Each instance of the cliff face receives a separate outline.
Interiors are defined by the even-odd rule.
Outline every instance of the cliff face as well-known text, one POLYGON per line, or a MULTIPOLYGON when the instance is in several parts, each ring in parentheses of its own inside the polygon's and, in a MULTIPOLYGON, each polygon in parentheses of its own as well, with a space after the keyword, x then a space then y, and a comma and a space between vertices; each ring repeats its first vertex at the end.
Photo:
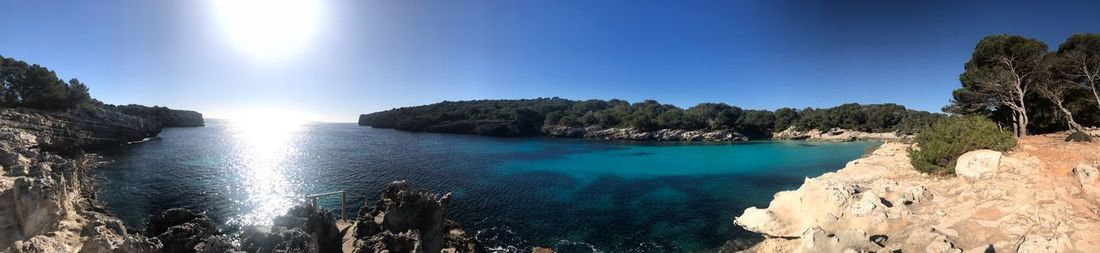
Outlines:
POLYGON ((19 108, 0 108, 0 202, 0 252, 157 252, 163 247, 160 241, 129 231, 122 221, 107 213, 102 205, 95 201, 94 180, 86 176, 99 161, 98 156, 82 154, 81 150, 104 148, 152 137, 159 133, 163 124, 105 108, 89 107, 67 111, 49 111, 19 108))
POLYGON ((887 143, 866 157, 851 162, 843 169, 814 178, 808 178, 798 190, 778 192, 767 208, 748 207, 734 222, 745 229, 762 234, 766 239, 748 251, 760 252, 1100 252, 1100 194, 1100 174, 1096 168, 1100 157, 1100 146, 1095 143, 1065 143, 1058 137, 1037 137, 1024 138, 1016 149, 1004 154, 993 151, 975 151, 962 156, 956 168, 958 176, 932 176, 914 171, 907 154, 910 144, 887 143))
POLYGON ((4 109, 2 113, 3 122, 0 126, 0 216, 0 252, 145 252, 158 247, 156 242, 140 236, 131 235, 120 220, 103 212, 104 208, 94 201, 90 178, 85 176, 97 161, 95 155, 77 155, 73 157, 62 157, 40 149, 46 147, 63 149, 66 145, 91 146, 118 144, 130 140, 143 138, 160 130, 148 128, 141 122, 125 122, 113 115, 103 116, 105 121, 94 121, 86 115, 58 114, 4 109))
POLYGON ((139 117, 164 127, 195 127, 204 126, 204 122, 202 114, 194 111, 172 109, 165 107, 155 106, 151 107, 131 104, 122 106, 110 105, 105 106, 107 109, 119 112, 123 114, 139 117))
POLYGON ((97 149, 139 140, 157 135, 161 130, 161 125, 141 118, 101 108, 82 109, 63 112, 46 111, 20 108, 2 108, 0 112, 0 128, 12 129, 36 137, 36 147, 51 150, 97 149))

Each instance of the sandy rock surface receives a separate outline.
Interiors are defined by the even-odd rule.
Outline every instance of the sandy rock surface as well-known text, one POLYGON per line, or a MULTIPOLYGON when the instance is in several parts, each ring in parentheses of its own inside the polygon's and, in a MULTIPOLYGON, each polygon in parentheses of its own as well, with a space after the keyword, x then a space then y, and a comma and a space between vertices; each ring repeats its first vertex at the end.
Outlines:
POLYGON ((823 131, 818 129, 804 130, 799 130, 794 127, 789 128, 779 132, 773 133, 772 138, 775 139, 800 140, 817 141, 835 141, 837 142, 863 140, 886 141, 906 141, 912 138, 912 136, 893 132, 881 133, 871 133, 846 129, 836 128, 823 131))
POLYGON ((908 252, 1100 252, 1100 202, 1097 197, 1100 181, 1096 167, 1100 157, 1100 143, 1064 143, 1055 135, 1027 137, 1011 152, 980 151, 959 160, 964 172, 957 176, 930 176, 913 170, 907 154, 908 144, 886 143, 866 157, 850 162, 841 170, 809 179, 797 190, 777 193, 767 209, 752 207, 734 221, 739 226, 766 236, 766 240, 752 248, 750 252, 908 252))

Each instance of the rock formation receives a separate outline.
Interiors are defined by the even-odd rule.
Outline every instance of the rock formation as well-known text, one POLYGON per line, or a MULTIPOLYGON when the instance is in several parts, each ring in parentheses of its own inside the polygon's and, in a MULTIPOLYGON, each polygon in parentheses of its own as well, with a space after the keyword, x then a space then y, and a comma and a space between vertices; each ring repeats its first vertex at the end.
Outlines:
POLYGON ((872 133, 836 128, 831 129, 824 131, 818 129, 800 130, 794 127, 778 132, 772 134, 772 139, 797 140, 820 141, 854 141, 861 140, 884 141, 907 141, 911 139, 912 135, 906 135, 893 132, 883 133, 872 133))
POLYGON ((34 137, 35 145, 27 148, 37 148, 56 151, 61 150, 92 149, 102 148, 139 140, 157 135, 162 130, 158 124, 136 117, 100 108, 93 108, 81 109, 64 112, 48 111, 19 108, 5 108, 0 110, 0 128, 10 129, 34 137))
POLYGON ((643 131, 633 128, 570 127, 566 126, 547 126, 542 128, 542 132, 548 136, 563 137, 579 137, 596 139, 619 140, 652 141, 747 141, 749 138, 737 132, 724 130, 705 131, 695 130, 669 129, 662 129, 654 131, 643 131))
POLYGON ((74 154, 64 158, 41 148, 67 149, 68 145, 96 146, 113 144, 147 136, 160 130, 146 128, 142 121, 128 122, 136 118, 106 113, 101 115, 83 115, 67 113, 53 114, 29 110, 3 109, 0 114, 3 118, 0 124, 0 164, 3 174, 0 178, 0 251, 26 252, 143 252, 160 247, 159 242, 128 232, 122 222, 113 216, 105 213, 104 208, 93 200, 89 179, 85 176, 98 160, 94 155, 74 154))
POLYGON ((154 136, 160 132, 160 125, 141 118, 98 107, 88 107, 66 111, 49 111, 21 108, 0 108, 0 196, 0 252, 155 252, 164 248, 160 240, 129 231, 120 219, 107 213, 102 205, 95 200, 92 179, 86 176, 99 160, 97 156, 83 153, 82 150, 116 146, 154 136))
POLYGON ((165 107, 155 106, 151 107, 140 105, 129 104, 131 105, 104 105, 106 109, 119 112, 128 115, 139 117, 162 127, 195 127, 204 126, 204 120, 201 113, 193 111, 172 109, 165 107))
POLYGON ((1033 140, 1025 140, 1016 150, 1004 154, 992 151, 975 151, 962 156, 957 165, 959 176, 933 176, 917 172, 910 164, 907 152, 909 144, 887 143, 865 157, 848 163, 844 169, 807 179, 799 189, 777 193, 767 209, 751 207, 733 221, 739 226, 764 235, 766 239, 748 251, 757 252, 1100 252, 1100 205, 1094 195, 1099 184, 1094 165, 1100 148, 1094 144, 1059 144, 1064 145, 1079 145, 1064 149, 1090 149, 1080 152, 1081 157, 1058 159, 1084 163, 1067 173, 1049 157, 1036 153, 1033 140))
POLYGON ((450 200, 450 193, 440 196, 424 190, 415 188, 405 181, 397 181, 387 185, 378 202, 373 206, 368 206, 361 209, 354 225, 355 252, 441 252, 485 252, 484 248, 455 222, 446 219, 446 208, 450 200))

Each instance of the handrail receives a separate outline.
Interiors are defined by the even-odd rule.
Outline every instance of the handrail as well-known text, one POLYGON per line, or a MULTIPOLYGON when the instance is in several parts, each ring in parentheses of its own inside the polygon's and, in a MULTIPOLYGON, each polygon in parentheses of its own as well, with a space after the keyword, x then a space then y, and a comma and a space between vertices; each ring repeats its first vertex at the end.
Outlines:
POLYGON ((346 210, 346 197, 347 193, 343 189, 338 191, 316 194, 306 195, 305 198, 310 199, 312 206, 317 207, 317 199, 321 197, 333 195, 340 194, 340 203, 341 219, 347 221, 346 210))

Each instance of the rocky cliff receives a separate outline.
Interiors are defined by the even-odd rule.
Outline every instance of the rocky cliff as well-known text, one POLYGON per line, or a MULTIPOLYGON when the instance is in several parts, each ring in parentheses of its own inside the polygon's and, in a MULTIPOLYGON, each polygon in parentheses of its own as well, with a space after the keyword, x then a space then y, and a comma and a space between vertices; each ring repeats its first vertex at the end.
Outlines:
POLYGON ((577 137, 597 139, 616 140, 659 141, 746 141, 750 139, 736 131, 718 130, 709 131, 697 130, 667 129, 662 129, 654 131, 644 131, 633 128, 571 127, 567 126, 544 126, 541 131, 546 135, 557 137, 577 137))
POLYGON ((96 155, 84 154, 83 150, 110 147, 155 136, 161 129, 161 124, 138 117, 99 107, 87 107, 65 111, 50 111, 19 108, 0 108, 0 203, 0 252, 155 252, 162 248, 161 241, 129 231, 122 221, 107 213, 102 205, 95 201, 94 180, 86 176, 99 161, 96 155))
POLYGON ((791 127, 779 132, 773 133, 772 139, 795 140, 822 141, 855 141, 859 140, 882 141, 906 141, 911 140, 913 136, 894 132, 876 133, 871 133, 859 131, 835 128, 824 131, 818 129, 800 130, 794 127, 791 127))
POLYGON ((94 201, 94 194, 87 173, 98 162, 94 155, 71 154, 65 158, 42 148, 67 149, 71 145, 86 147, 117 144, 155 134, 159 129, 149 128, 140 120, 132 122, 126 121, 121 116, 108 114, 100 115, 53 114, 41 112, 3 109, 3 120, 0 124, 0 167, 3 171, 0 181, 0 251, 9 252, 142 252, 157 247, 157 242, 129 234, 121 221, 105 212, 103 207, 94 201), (103 121, 91 120, 98 117, 103 121))
POLYGON ((734 224, 766 236, 765 240, 748 251, 753 252, 1100 252, 1100 180, 1096 167, 1100 157, 1100 145, 1093 143, 1065 143, 1057 136, 1024 138, 1012 152, 976 151, 960 157, 956 168, 958 176, 932 176, 914 171, 907 155, 910 144, 888 142, 866 157, 850 162, 844 169, 809 179, 797 190, 778 192, 767 208, 750 207, 735 220, 734 224))
POLYGON ((132 116, 136 116, 164 127, 195 127, 204 126, 204 122, 203 115, 198 112, 185 110, 171 109, 166 107, 156 106, 151 107, 131 104, 132 105, 105 105, 104 108, 132 116))
POLYGON ((0 108, 0 128, 7 129, 28 135, 34 138, 34 148, 50 150, 97 149, 139 140, 157 135, 162 130, 159 124, 137 117, 106 109, 93 107, 60 112, 20 108, 0 108))

